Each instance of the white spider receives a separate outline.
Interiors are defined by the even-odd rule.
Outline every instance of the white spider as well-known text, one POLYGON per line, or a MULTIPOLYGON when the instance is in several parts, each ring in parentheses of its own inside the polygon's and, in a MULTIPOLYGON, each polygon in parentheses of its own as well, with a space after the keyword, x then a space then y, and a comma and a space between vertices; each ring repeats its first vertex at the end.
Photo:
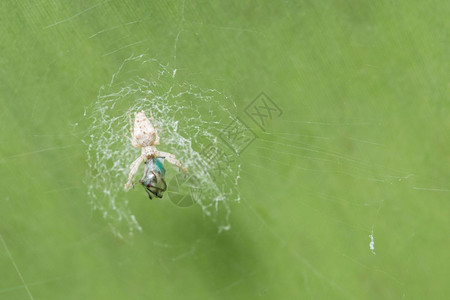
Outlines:
MULTIPOLYGON (((132 124, 131 116, 129 116, 130 120, 131 144, 137 148, 141 148, 141 154, 130 166, 130 170, 127 183, 124 185, 125 190, 129 190, 133 185, 133 177, 137 172, 141 163, 156 157, 160 157, 177 166, 185 172, 188 171, 184 168, 182 168, 180 161, 177 160, 174 155, 166 152, 158 151, 155 146, 159 144, 159 137, 155 127, 145 115, 144 110, 135 114, 134 127, 132 124)), ((150 114, 153 120, 154 118, 150 110, 150 114)))

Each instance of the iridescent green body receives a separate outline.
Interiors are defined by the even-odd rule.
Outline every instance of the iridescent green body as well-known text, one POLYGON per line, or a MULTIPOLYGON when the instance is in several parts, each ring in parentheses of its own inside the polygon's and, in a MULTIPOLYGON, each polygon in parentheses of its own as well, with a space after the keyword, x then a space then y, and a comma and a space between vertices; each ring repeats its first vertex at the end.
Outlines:
POLYGON ((143 178, 139 181, 145 188, 148 195, 151 200, 153 195, 162 199, 163 193, 167 189, 167 185, 164 179, 165 173, 166 171, 163 165, 164 159, 158 157, 149 159, 145 163, 145 167, 144 174, 143 178))

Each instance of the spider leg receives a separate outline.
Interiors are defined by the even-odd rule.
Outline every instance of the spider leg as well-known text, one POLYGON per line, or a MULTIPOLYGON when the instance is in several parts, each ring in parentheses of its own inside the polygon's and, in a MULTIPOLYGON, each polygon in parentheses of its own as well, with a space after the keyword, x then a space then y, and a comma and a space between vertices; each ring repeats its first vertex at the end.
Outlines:
POLYGON ((160 138, 157 131, 157 127, 155 126, 154 125, 155 131, 155 138, 154 145, 158 145, 160 144, 159 139, 160 141, 160 138))
POLYGON ((149 112, 152 120, 154 120, 155 119, 153 115, 152 110, 153 109, 149 108, 149 112))
MULTIPOLYGON (((154 124, 151 122, 152 127, 154 128, 154 132, 155 138, 154 145, 156 145, 160 144, 160 138, 157 131, 158 127, 156 124, 154 124)), ((155 119, 152 112, 151 107, 149 110, 150 116, 152 121, 156 120, 155 119)))
POLYGON ((181 169, 182 171, 186 173, 187 172, 187 168, 183 168, 179 160, 176 159, 175 155, 169 153, 156 150, 155 152, 155 156, 158 157, 163 157, 170 163, 175 165, 181 169))
POLYGON ((125 134, 123 136, 128 140, 131 142, 132 142, 132 138, 125 134))
POLYGON ((125 136, 132 144, 133 140, 133 122, 131 117, 131 113, 128 111, 127 113, 129 121, 129 125, 130 125, 129 129, 131 137, 124 134, 124 138, 125 136))
POLYGON ((129 121, 130 128, 129 131, 130 129, 130 134, 133 134, 132 130, 133 128, 133 122, 131 117, 131 113, 128 111, 127 113, 129 121))
POLYGON ((124 188, 125 190, 129 190, 133 185, 133 177, 137 172, 141 163, 142 163, 143 159, 140 155, 130 166, 130 170, 127 183, 125 184, 124 188))

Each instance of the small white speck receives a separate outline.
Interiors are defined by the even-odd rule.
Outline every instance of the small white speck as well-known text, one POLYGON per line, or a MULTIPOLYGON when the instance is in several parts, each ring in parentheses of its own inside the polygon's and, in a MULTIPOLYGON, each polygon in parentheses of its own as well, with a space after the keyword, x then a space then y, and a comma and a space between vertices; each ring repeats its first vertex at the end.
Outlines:
POLYGON ((370 235, 369 234, 370 239, 369 248, 371 252, 375 255, 376 255, 375 250, 374 243, 375 245, 373 233, 373 229, 372 227, 372 231, 370 235))

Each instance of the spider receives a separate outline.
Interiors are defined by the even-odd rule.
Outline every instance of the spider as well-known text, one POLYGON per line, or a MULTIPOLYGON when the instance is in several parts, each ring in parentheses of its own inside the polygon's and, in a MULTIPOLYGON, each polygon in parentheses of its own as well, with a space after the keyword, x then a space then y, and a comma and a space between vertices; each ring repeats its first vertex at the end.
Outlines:
MULTIPOLYGON (((133 177, 137 172, 141 163, 144 161, 146 166, 144 176, 139 182, 144 185, 151 200, 151 192, 161 199, 161 197, 167 186, 163 179, 165 172, 162 162, 164 158, 170 163, 175 165, 185 172, 187 172, 187 169, 182 167, 180 162, 173 154, 156 150, 155 146, 159 144, 160 139, 155 127, 146 116, 143 110, 134 114, 135 115, 134 126, 130 115, 129 116, 130 124, 131 142, 134 148, 141 148, 141 154, 130 166, 130 170, 127 183, 124 185, 125 190, 129 190, 133 185, 133 177)), ((151 110, 150 111, 150 116, 154 120, 151 110)))

